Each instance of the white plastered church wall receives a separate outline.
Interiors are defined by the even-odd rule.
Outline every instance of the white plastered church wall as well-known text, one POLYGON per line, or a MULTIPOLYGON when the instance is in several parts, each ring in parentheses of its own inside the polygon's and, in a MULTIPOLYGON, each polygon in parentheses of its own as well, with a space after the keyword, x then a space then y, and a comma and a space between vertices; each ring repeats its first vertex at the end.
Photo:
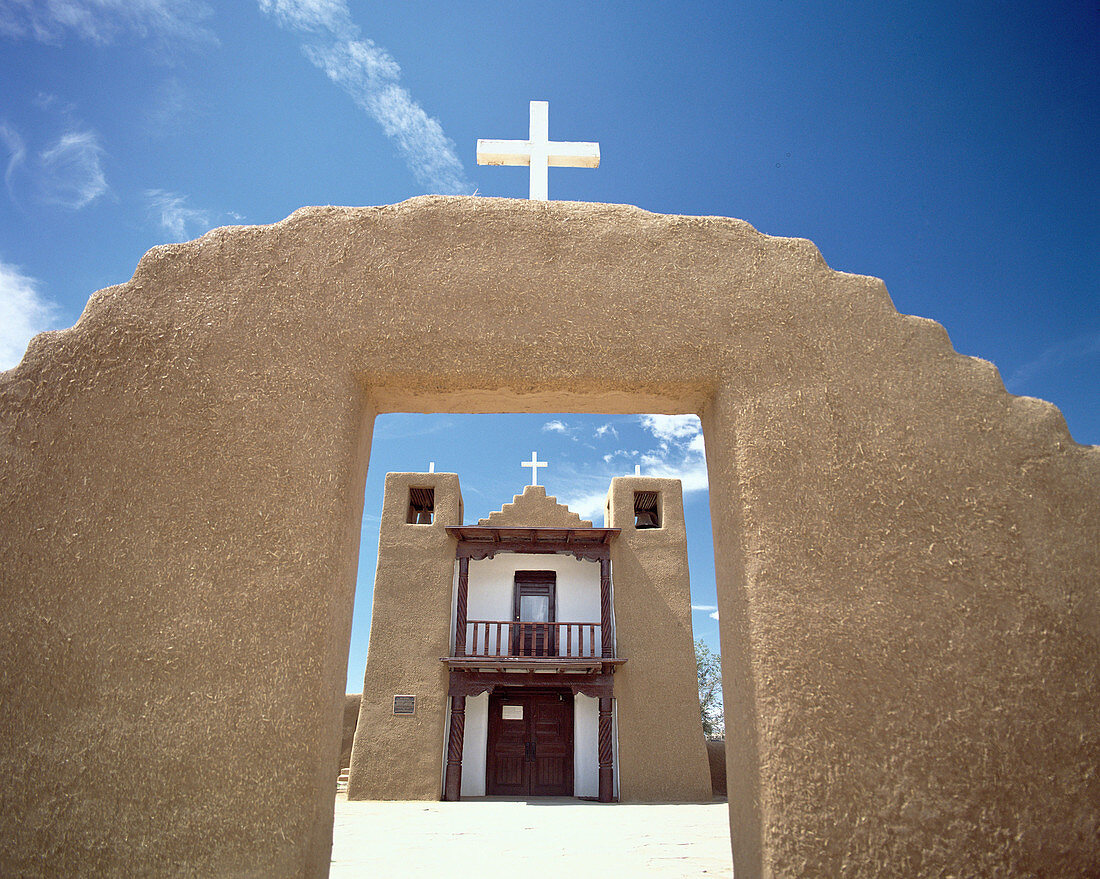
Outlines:
POLYGON ((578 694, 574 700, 574 795, 578 797, 598 797, 598 748, 594 746, 598 741, 598 699, 578 694))
POLYGON ((466 706, 461 789, 461 796, 486 796, 487 727, 489 694, 483 693, 477 696, 467 698, 466 706))
MULTIPOLYGON (((469 567, 468 620, 511 620, 513 612, 513 589, 515 572, 522 570, 553 570, 556 574, 556 619, 560 622, 583 622, 600 624, 600 569, 597 563, 579 561, 571 556, 548 554, 543 555, 529 554, 501 553, 491 559, 471 561, 469 567)), ((468 640, 468 650, 472 650, 472 642, 468 640)))

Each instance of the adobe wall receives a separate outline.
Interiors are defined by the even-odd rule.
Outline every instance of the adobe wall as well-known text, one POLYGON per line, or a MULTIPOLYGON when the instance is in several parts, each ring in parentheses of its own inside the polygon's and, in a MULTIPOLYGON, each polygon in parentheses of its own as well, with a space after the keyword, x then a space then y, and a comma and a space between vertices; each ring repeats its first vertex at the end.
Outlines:
POLYGON ((726 760, 724 740, 720 741, 707 739, 706 745, 712 791, 714 796, 725 796, 727 792, 726 775, 726 760))
POLYGON ((880 280, 831 272, 810 242, 765 237, 738 220, 653 215, 626 206, 433 197, 382 208, 305 208, 275 226, 216 229, 197 241, 153 249, 128 283, 96 293, 75 328, 37 336, 19 367, 0 375, 0 724, 0 875, 326 876, 364 478, 374 413, 389 411, 699 412, 706 436, 723 648, 731 831, 737 875, 1086 875, 1100 872, 1100 685, 1100 449, 1075 446, 1054 406, 1007 395, 992 365, 957 355, 938 324, 897 314, 880 280))
POLYGON ((611 547, 613 594, 618 655, 628 660, 615 674, 614 685, 619 746, 620 798, 621 802, 708 801, 712 795, 700 710, 692 624, 686 533, 680 480, 648 477, 621 477, 612 479, 608 497, 609 527, 623 529, 611 547), (660 528, 636 530, 634 512, 634 491, 658 491, 660 499, 660 528))
POLYGON ((351 755, 354 737, 357 726, 361 700, 361 694, 345 694, 343 713, 341 742, 338 768, 342 770, 350 767, 351 755))
POLYGON ((348 792, 348 800, 440 800, 445 723, 448 716, 448 673, 441 658, 449 655, 456 542, 444 529, 462 524, 462 502, 456 474, 387 473, 385 481, 367 661, 356 737, 352 748, 348 792), (434 487, 435 514, 430 526, 406 523, 410 487, 434 487), (413 715, 394 715, 394 695, 416 696, 413 715))

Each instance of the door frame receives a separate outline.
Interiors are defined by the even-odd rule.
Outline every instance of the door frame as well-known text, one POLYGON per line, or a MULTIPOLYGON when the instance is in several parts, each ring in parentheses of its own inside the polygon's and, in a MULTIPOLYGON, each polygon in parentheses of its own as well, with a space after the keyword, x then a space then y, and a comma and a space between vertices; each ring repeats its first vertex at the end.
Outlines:
POLYGON ((539 653, 536 646, 538 642, 538 633, 533 631, 534 641, 531 654, 522 653, 523 640, 519 627, 513 627, 512 648, 513 655, 557 655, 557 645, 556 610, 556 572, 544 570, 518 570, 514 572, 513 591, 513 606, 512 621, 516 623, 521 622, 520 617, 521 597, 526 596, 548 596, 548 612, 546 638, 548 642, 544 653, 539 653))

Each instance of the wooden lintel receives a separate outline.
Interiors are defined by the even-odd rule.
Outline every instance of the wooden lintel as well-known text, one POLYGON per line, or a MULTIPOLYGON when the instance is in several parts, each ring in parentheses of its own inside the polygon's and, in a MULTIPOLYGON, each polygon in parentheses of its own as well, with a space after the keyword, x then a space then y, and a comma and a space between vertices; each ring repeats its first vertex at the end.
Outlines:
POLYGON ((484 672, 452 668, 449 677, 449 695, 471 697, 500 688, 524 687, 531 688, 559 688, 595 698, 610 698, 613 694, 613 677, 610 671, 602 671, 597 674, 582 675, 563 673, 528 673, 484 672))
POLYGON ((620 529, 602 528, 588 528, 582 529, 537 527, 521 528, 500 528, 481 526, 453 526, 447 528, 448 533, 457 539, 456 557, 476 560, 494 557, 499 552, 538 554, 571 554, 580 560, 599 561, 610 557, 610 543, 620 533, 620 529))
POLYGON ((617 666, 625 664, 627 659, 596 656, 591 658, 561 657, 537 658, 472 655, 443 657, 439 659, 453 669, 468 672, 486 672, 515 674, 524 673, 543 675, 555 673, 577 675, 601 672, 613 673, 617 666))

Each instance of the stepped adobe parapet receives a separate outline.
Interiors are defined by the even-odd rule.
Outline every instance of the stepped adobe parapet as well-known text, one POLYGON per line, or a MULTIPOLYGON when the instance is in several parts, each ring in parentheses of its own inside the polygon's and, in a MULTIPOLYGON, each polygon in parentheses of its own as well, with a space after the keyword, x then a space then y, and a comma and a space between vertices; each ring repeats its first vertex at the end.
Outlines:
POLYGON ((544 485, 528 485, 522 495, 515 495, 512 502, 503 505, 502 509, 491 513, 488 517, 479 520, 479 526, 500 527, 516 526, 521 527, 539 526, 546 527, 591 528, 594 523, 583 519, 565 505, 558 503, 556 496, 547 496, 544 485))

